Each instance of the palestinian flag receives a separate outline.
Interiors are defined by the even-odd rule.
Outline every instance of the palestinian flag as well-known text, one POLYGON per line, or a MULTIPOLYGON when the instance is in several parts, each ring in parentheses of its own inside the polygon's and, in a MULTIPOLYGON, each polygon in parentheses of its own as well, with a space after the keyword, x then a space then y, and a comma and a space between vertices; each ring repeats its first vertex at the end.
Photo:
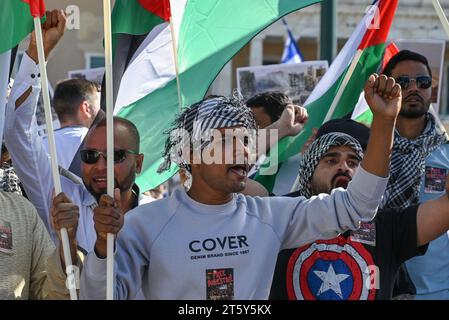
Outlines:
POLYGON ((312 0, 171 0, 171 8, 167 8, 168 1, 151 1, 123 0, 116 3, 114 10, 113 31, 117 32, 126 30, 130 34, 147 34, 135 51, 123 46, 116 46, 114 64, 119 64, 118 57, 119 50, 128 50, 126 68, 123 73, 118 89, 114 113, 130 120, 138 127, 141 137, 141 149, 145 156, 143 173, 136 179, 141 191, 150 189, 164 182, 178 170, 174 165, 167 173, 157 174, 157 169, 162 161, 162 153, 166 137, 163 133, 170 125, 179 111, 178 94, 173 49, 172 31, 174 35, 178 60, 182 107, 188 106, 202 99, 213 81, 225 64, 246 44, 262 30, 287 14, 320 1, 312 0), (169 20, 171 16, 174 30, 170 29, 169 20))
MULTIPOLYGON (((116 0, 112 14, 113 53, 113 73, 114 101, 116 101, 118 91, 122 77, 133 55, 138 51, 139 47, 146 48, 142 43, 156 26, 161 25, 168 21, 170 16, 169 5, 169 0, 116 0)), ((145 84, 139 81, 140 86, 145 84)), ((138 99, 137 96, 134 101, 138 99)))
POLYGON ((38 9, 43 5, 43 1, 21 0, 2 0, 0 3, 0 29, 2 34, 0 44, 0 138, 3 138, 3 129, 6 100, 10 75, 16 51, 14 48, 34 29, 33 18, 30 14, 30 5, 33 9, 37 5, 38 9))
MULTIPOLYGON (((278 164, 299 153, 307 138, 311 135, 312 128, 319 128, 326 118, 326 116, 330 119, 341 118, 351 113, 359 100, 359 96, 370 74, 377 72, 382 61, 385 49, 385 45, 399 0, 380 0, 375 2, 367 12, 326 73, 307 100, 305 104, 309 114, 309 121, 302 132, 297 136, 284 138, 271 150, 271 154, 260 170, 258 175, 255 179, 263 184, 271 192, 276 182, 276 174, 267 175, 263 175, 263 171, 271 173, 276 173, 278 164), (341 87, 342 95, 332 112, 328 111, 341 87), (277 152, 278 161, 274 161, 273 152, 277 152), (356 65, 352 63, 356 56, 358 60, 356 65), (348 72, 350 77, 345 77, 348 72), (351 66, 356 68, 349 70, 351 66)), ((292 172, 295 176, 298 172, 292 172)))
MULTIPOLYGON (((352 114, 351 118, 357 121, 365 124, 370 125, 372 121, 372 113, 364 97, 363 91, 360 95, 359 100, 352 114)), ((385 50, 384 58, 383 61, 382 66, 379 70, 380 73, 392 57, 398 53, 399 51, 398 47, 394 43, 390 43, 385 50)))

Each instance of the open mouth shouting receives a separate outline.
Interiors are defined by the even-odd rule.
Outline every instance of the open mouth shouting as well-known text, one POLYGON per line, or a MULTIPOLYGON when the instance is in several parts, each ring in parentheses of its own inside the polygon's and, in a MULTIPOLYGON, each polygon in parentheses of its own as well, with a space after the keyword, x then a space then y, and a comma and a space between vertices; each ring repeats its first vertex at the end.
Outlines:
POLYGON ((332 184, 333 188, 337 188, 341 187, 346 189, 350 181, 352 180, 351 177, 346 174, 338 174, 334 176, 332 180, 332 184))
POLYGON ((247 164, 245 165, 236 165, 229 168, 229 171, 237 176, 242 179, 247 177, 247 174, 249 170, 249 166, 247 164))

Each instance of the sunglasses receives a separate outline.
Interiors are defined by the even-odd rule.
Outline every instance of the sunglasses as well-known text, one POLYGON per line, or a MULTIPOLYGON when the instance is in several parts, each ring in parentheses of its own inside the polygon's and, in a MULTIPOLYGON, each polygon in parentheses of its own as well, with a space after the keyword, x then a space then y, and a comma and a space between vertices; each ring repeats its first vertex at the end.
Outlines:
POLYGON ((432 78, 429 76, 420 76, 414 77, 404 76, 400 76, 395 79, 395 80, 401 87, 404 90, 408 89, 408 88, 411 84, 412 79, 416 82, 416 86, 420 89, 429 89, 432 84, 432 78))
MULTIPOLYGON (((80 151, 81 159, 84 163, 90 164, 94 164, 95 163, 99 160, 101 154, 106 161, 107 157, 106 152, 103 152, 91 149, 85 149, 87 150, 82 150, 80 151)), ((139 154, 138 152, 131 150, 124 149, 120 149, 118 150, 114 150, 114 162, 115 164, 123 162, 126 158, 126 154, 128 153, 135 154, 135 155, 139 154)))

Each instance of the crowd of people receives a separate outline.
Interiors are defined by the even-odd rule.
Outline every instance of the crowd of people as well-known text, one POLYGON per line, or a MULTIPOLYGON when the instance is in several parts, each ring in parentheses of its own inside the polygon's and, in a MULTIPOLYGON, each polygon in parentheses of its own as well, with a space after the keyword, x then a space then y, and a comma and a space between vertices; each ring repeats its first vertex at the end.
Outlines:
MULTIPOLYGON (((114 197, 107 196, 106 120, 100 106, 101 87, 86 80, 64 80, 57 84, 52 103, 62 127, 54 131, 62 192, 55 195, 47 140, 38 134, 35 113, 41 89, 36 44, 32 36, 8 98, 0 174, 0 299, 70 299, 60 229, 67 228, 72 262, 80 272, 76 284, 81 299, 102 299, 106 297, 107 233, 115 235, 114 299, 260 299, 327 300, 449 299, 449 183, 446 179, 449 167, 449 149, 447 137, 430 112, 432 73, 426 58, 418 53, 404 50, 394 56, 379 74, 371 74, 364 88, 365 98, 373 114, 370 127, 347 118, 328 121, 320 127, 290 163, 283 165, 288 174, 285 184, 270 192, 252 178, 264 156, 249 146, 256 136, 267 135, 265 151, 272 147, 271 130, 276 130, 278 139, 299 134, 308 120, 307 110, 294 104, 288 96, 279 92, 260 93, 247 101, 219 96, 208 97, 180 112, 169 131, 160 171, 167 170, 173 162, 180 168, 181 186, 164 197, 164 186, 149 190, 140 190, 135 181, 142 169, 144 156, 140 151, 140 135, 134 124, 124 118, 114 117, 114 197), (220 161, 195 161, 198 155, 206 155, 220 161), (289 192, 296 176, 295 192, 289 192)), ((50 11, 42 28, 46 58, 63 37, 66 19, 62 11, 50 11)))

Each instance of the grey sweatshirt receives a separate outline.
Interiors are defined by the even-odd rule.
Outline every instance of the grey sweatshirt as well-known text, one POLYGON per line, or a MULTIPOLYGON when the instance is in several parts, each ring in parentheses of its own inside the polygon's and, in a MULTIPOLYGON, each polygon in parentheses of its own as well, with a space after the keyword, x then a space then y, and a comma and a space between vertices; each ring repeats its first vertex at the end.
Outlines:
MULTIPOLYGON (((360 221, 369 221, 374 217, 386 186, 388 179, 375 176, 360 168, 346 190, 336 188, 330 195, 322 194, 308 199, 302 198, 273 197, 269 198, 251 197, 235 194, 231 201, 223 205, 207 205, 196 202, 183 191, 177 191, 169 198, 141 206, 127 213, 124 226, 117 236, 115 259, 115 299, 127 299, 134 296, 140 288, 147 299, 267 299, 278 253, 282 249, 298 247, 316 240, 333 238, 349 229, 358 229, 360 221)), ((80 299, 104 299, 106 294, 106 259, 99 259, 92 251, 88 256, 81 276, 80 299)))
POLYGON ((0 300, 23 299, 69 299, 69 293, 65 285, 65 275, 60 264, 59 253, 55 248, 45 227, 31 203, 23 197, 16 194, 0 192, 0 300))

